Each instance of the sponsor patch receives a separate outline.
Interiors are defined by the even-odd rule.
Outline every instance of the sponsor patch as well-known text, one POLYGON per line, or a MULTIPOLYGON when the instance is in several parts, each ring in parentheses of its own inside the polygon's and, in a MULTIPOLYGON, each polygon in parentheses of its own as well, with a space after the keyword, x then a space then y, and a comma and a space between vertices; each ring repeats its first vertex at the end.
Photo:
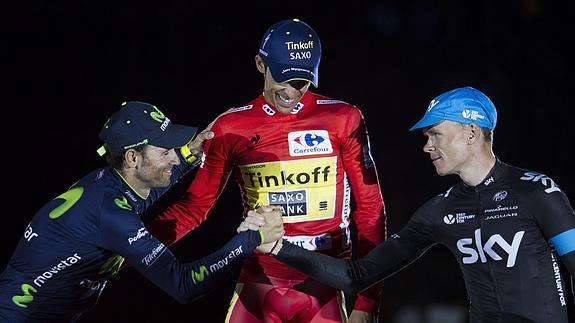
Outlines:
POLYGON ((290 132, 288 135, 289 151, 291 157, 325 154, 331 154, 333 150, 328 132, 325 130, 309 130, 305 131, 290 132))
POLYGON ((243 180, 249 206, 253 208, 257 205, 277 205, 283 209, 284 222, 296 222, 309 221, 333 218, 335 214, 336 182, 336 157, 319 158, 273 162, 243 165, 239 167, 243 180))

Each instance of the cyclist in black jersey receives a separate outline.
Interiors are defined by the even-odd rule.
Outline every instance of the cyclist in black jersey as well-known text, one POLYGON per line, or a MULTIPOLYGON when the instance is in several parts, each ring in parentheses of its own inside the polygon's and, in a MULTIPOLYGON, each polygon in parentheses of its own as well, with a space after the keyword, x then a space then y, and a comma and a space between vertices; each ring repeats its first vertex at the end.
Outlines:
MULTIPOLYGON (((469 322, 546 322, 560 323, 575 322, 573 286, 573 275, 575 271, 575 214, 565 194, 553 180, 545 175, 505 164, 494 155, 492 148, 492 137, 497 117, 495 106, 485 94, 471 87, 463 87, 446 92, 433 99, 424 116, 411 130, 422 129, 427 141, 423 149, 430 157, 439 175, 457 174, 461 179, 459 183, 425 203, 416 212, 404 228, 359 260, 340 260, 318 253, 313 253, 281 240, 275 244, 261 245, 260 251, 273 253, 276 258, 324 283, 349 292, 356 293, 397 272, 419 257, 434 244, 441 244, 447 247, 456 258, 463 273, 470 305, 469 322)), ((273 208, 262 206, 262 214, 273 208)))
POLYGON ((65 192, 43 206, 30 221, 10 261, 0 276, 0 322, 67 322, 77 320, 82 313, 93 307, 109 279, 117 273, 124 260, 166 292, 181 302, 191 301, 211 291, 228 278, 231 266, 239 263, 262 242, 278 240, 283 234, 280 211, 263 221, 253 220, 252 211, 240 226, 245 231, 235 236, 219 250, 199 260, 189 263, 180 263, 162 242, 149 234, 140 217, 143 212, 180 178, 197 164, 203 141, 214 136, 209 127, 192 141, 196 128, 174 124, 156 107, 146 103, 133 101, 128 102, 107 121, 99 135, 105 144, 98 152, 106 156, 109 166, 90 172, 65 192))

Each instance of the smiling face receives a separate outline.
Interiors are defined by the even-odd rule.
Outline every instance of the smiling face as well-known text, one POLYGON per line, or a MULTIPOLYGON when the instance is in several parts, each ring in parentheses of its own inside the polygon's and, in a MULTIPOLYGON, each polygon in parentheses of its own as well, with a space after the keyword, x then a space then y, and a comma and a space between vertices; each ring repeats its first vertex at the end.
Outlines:
POLYGON ((441 176, 452 174, 460 174, 466 167, 472 155, 468 140, 470 132, 469 125, 465 125, 460 123, 449 121, 444 121, 440 123, 423 129, 423 134, 427 137, 427 141, 423 149, 424 152, 428 153, 436 169, 437 174, 441 176))
POLYGON ((269 68, 257 54, 256 56, 256 65, 258 69, 264 76, 264 94, 266 102, 276 108, 280 113, 287 114, 291 112, 307 91, 310 85, 310 81, 300 80, 292 80, 282 83, 277 83, 273 78, 269 68))
POLYGON ((140 153, 142 155, 137 160, 137 170, 135 176, 139 183, 141 188, 145 188, 166 187, 170 185, 173 165, 179 165, 180 161, 174 149, 168 149, 149 145, 140 153))

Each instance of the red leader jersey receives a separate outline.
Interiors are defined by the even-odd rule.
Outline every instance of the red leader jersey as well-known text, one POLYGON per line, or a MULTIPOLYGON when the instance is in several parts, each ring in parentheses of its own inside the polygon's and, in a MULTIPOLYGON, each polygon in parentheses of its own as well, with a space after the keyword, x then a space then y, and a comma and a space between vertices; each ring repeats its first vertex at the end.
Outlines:
MULTIPOLYGON (((359 109, 345 102, 330 99, 308 91, 290 114, 283 114, 267 103, 263 94, 247 105, 232 109, 217 118, 211 129, 216 136, 204 143, 204 154, 202 164, 189 188, 182 198, 173 204, 151 224, 151 231, 169 243, 177 241, 208 217, 232 172, 240 188, 245 212, 261 205, 280 205, 284 211, 285 239, 302 247, 342 258, 351 255, 350 219, 352 195, 355 202, 353 217, 357 228, 359 257, 364 255, 385 238, 385 210, 376 170, 370 151, 369 141, 363 117, 359 109), (175 227, 175 232, 163 232, 162 227, 175 227)), ((304 279, 306 276, 269 256, 254 253, 245 263, 243 271, 261 267, 266 275, 289 279, 304 279)), ((362 306, 356 302, 356 308, 366 310, 373 308, 373 302, 368 301, 369 305, 362 306)))

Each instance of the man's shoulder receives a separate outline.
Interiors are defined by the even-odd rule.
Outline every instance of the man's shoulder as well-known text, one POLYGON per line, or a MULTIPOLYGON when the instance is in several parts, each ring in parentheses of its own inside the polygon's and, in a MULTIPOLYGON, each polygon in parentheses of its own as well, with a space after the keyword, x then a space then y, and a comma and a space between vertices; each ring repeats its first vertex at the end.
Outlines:
POLYGON ((123 189, 122 180, 115 174, 113 169, 107 167, 91 173, 80 181, 78 185, 84 188, 84 193, 85 204, 87 203, 95 214, 101 215, 107 213, 117 213, 117 211, 127 210, 131 211, 131 207, 129 203, 135 203, 139 198, 129 189, 123 189), (133 201, 128 201, 129 198, 133 201))
POLYGON ((322 95, 316 93, 310 92, 310 93, 312 97, 311 98, 316 105, 325 106, 335 107, 340 108, 354 109, 358 109, 358 107, 354 105, 343 100, 333 98, 322 95))
POLYGON ((440 192, 425 202, 423 206, 428 205, 435 208, 447 204, 456 198, 456 194, 454 192, 460 188, 458 186, 461 184, 459 183, 453 186, 452 186, 446 190, 440 192))
POLYGON ((546 193, 551 193, 561 191, 554 179, 543 173, 526 169, 511 166, 510 171, 508 175, 509 179, 512 183, 513 187, 524 192, 525 194, 530 193, 535 193, 539 192, 546 193))
POLYGON ((241 123, 244 117, 252 117, 260 115, 264 112, 262 109, 265 101, 262 103, 263 100, 259 100, 258 97, 250 102, 238 105, 230 108, 224 111, 216 117, 215 123, 222 124, 234 123, 233 124, 241 123))
POLYGON ((110 172, 110 168, 106 167, 101 169, 95 170, 87 174, 54 199, 48 207, 49 217, 52 220, 56 220, 63 224, 72 228, 92 228, 94 224, 98 224, 103 210, 106 208, 106 196, 110 190, 111 184, 113 177, 110 172))

